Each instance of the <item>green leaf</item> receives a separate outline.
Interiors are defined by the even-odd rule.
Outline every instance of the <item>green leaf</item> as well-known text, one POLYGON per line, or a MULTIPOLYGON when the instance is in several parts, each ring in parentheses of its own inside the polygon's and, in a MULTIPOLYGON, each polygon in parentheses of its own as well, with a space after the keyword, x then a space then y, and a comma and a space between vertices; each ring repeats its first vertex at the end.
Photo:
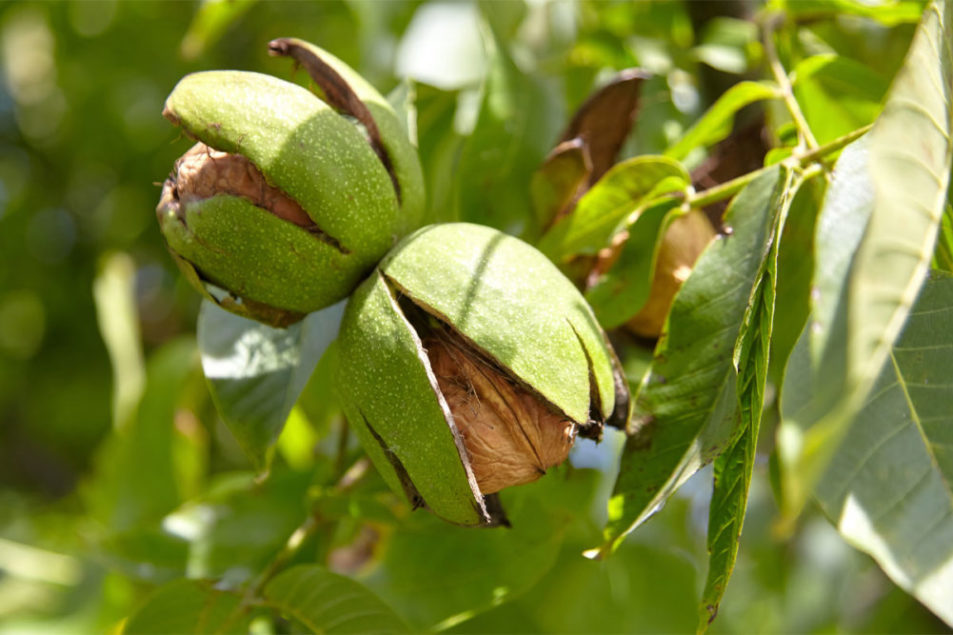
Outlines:
POLYGON ((417 124, 416 95, 416 86, 410 78, 404 78, 387 96, 387 100, 396 115, 396 118, 405 134, 413 146, 417 147, 417 124))
POLYGON ((578 253, 594 253, 609 244, 612 237, 623 223, 628 224, 627 219, 639 213, 653 197, 685 188, 690 182, 690 177, 679 162, 660 156, 641 156, 616 164, 581 198, 572 212, 558 221, 543 237, 537 247, 555 262, 559 263, 578 253))
POLYGON ((731 236, 720 236, 703 252, 692 273, 677 294, 668 319, 667 328, 657 346, 651 372, 644 378, 636 404, 636 414, 641 420, 634 435, 626 443, 615 488, 609 503, 609 519, 601 555, 613 550, 627 533, 646 520, 692 473, 723 451, 739 431, 741 416, 738 405, 737 376, 733 353, 747 316, 750 301, 759 284, 765 260, 776 231, 778 212, 786 190, 779 167, 766 172, 741 191, 728 209, 725 222, 733 229, 731 236))
POLYGON ((200 5, 180 45, 181 56, 187 60, 193 60, 204 54, 210 47, 214 46, 231 25, 237 21, 255 4, 257 0, 207 0, 200 5))
POLYGON ((809 316, 811 306, 810 295, 815 266, 814 246, 817 216, 822 206, 827 184, 824 178, 811 178, 799 187, 791 206, 780 240, 778 259, 776 305, 774 325, 772 335, 769 380, 776 385, 781 385, 787 360, 809 316))
POLYGON ((304 320, 285 329, 278 329, 229 313, 206 301, 200 311, 197 330, 203 368, 214 401, 223 419, 258 471, 268 470, 271 457, 271 450, 293 406, 325 349, 335 339, 345 303, 340 303, 310 315, 304 320))
POLYGON ((927 282, 862 411, 851 426, 815 491, 822 507, 848 541, 873 556, 889 576, 943 619, 949 626, 953 626, 953 603, 949 602, 953 576, 953 416, 953 277, 944 272, 934 272, 927 282))
POLYGON ((654 274, 656 255, 664 235, 665 220, 671 210, 678 205, 675 201, 670 200, 652 206, 640 214, 634 223, 628 228, 629 238, 624 242, 617 260, 586 292, 586 298, 600 323, 606 328, 613 328, 624 323, 637 313, 648 299, 654 274))
MULTIPOLYGON (((741 418, 741 434, 715 462, 713 495, 710 506, 708 531, 709 569, 700 607, 699 633, 705 631, 716 615, 734 566, 745 515, 761 422, 773 330, 780 240, 772 240, 769 252, 762 263, 735 348, 735 364, 737 371, 737 392, 741 418)), ((773 237, 782 236, 790 206, 800 185, 791 172, 787 172, 779 205, 773 237)))
POLYGON ((535 227, 537 231, 547 228, 558 215, 570 205, 584 188, 592 171, 592 163, 585 145, 582 141, 576 139, 557 146, 542 165, 533 174, 530 184, 533 206, 535 227))
POLYGON ((798 64, 793 71, 795 96, 815 137, 820 144, 828 143, 848 133, 871 123, 880 112, 882 99, 888 88, 888 83, 882 76, 870 68, 851 59, 834 55, 819 55, 807 58, 798 64))
POLYGON ((953 81, 953 3, 942 2, 931 5, 925 13, 907 57, 889 93, 884 110, 868 137, 866 157, 860 145, 849 164, 850 171, 835 178, 818 222, 818 262, 825 265, 815 275, 815 305, 811 324, 798 345, 810 349, 795 356, 800 363, 789 365, 782 400, 784 419, 781 431, 786 513, 789 520, 798 514, 838 440, 865 401, 885 362, 926 274, 945 203, 953 149, 950 140, 952 109, 948 87, 953 81))
POLYGON ((94 285, 94 295, 96 303, 96 315, 103 341, 106 346, 113 370, 114 383, 112 404, 113 412, 113 427, 118 428, 125 426, 134 412, 144 389, 145 373, 135 295, 135 261, 126 253, 112 253, 103 257, 94 285))
POLYGON ((694 57, 714 68, 727 73, 742 73, 747 70, 749 63, 749 52, 758 39, 758 27, 753 21, 722 17, 716 17, 706 22, 700 44, 691 50, 694 57))
MULTIPOLYGON (((801 432, 835 411, 847 388, 847 296, 852 258, 863 237, 872 210, 873 188, 867 168, 870 141, 869 134, 846 147, 834 166, 831 186, 827 190, 816 224, 815 249, 815 268, 812 285, 812 307, 809 321, 804 325, 792 352, 785 372, 781 395, 782 422, 779 434, 779 456, 781 460, 784 498, 789 516, 795 515, 810 491, 810 482, 820 474, 808 475, 797 462, 811 457, 799 457, 801 432)), ((825 450, 823 443, 817 451, 825 450)))
POLYGON ((585 529, 589 540, 597 531, 588 521, 599 474, 593 470, 577 470, 566 467, 551 470, 541 479, 533 483, 504 490, 499 496, 512 526, 506 529, 477 531, 467 528, 449 526, 426 514, 416 513, 394 530, 380 566, 366 582, 393 606, 400 606, 415 631, 450 629, 473 616, 514 598, 533 588, 554 564, 565 540, 571 532, 585 529))
POLYGON ((524 226, 530 221, 529 214, 532 207, 528 186, 533 174, 557 136, 565 118, 560 99, 553 88, 537 75, 526 75, 517 66, 506 49, 506 40, 488 26, 484 35, 485 45, 490 56, 491 67, 483 89, 482 101, 474 130, 465 143, 460 153, 456 171, 461 176, 456 183, 456 203, 460 212, 458 219, 509 230, 513 225, 524 226))
POLYGON ((300 522, 306 508, 306 493, 312 474, 277 470, 263 483, 257 481, 252 472, 224 473, 216 476, 201 497, 190 500, 162 520, 163 531, 187 542, 186 575, 192 578, 218 579, 218 588, 234 588, 248 581, 257 572, 261 571, 282 547, 300 522))
POLYGON ((953 103, 949 88, 953 83, 953 2, 934 2, 926 11, 905 62, 892 87, 883 112, 871 132, 870 170, 875 192, 874 206, 868 228, 856 256, 850 292, 851 312, 848 348, 852 376, 866 388, 876 379, 916 297, 927 271, 946 197, 953 152, 950 133, 953 126, 953 103))
POLYGON ((675 143, 666 150, 665 156, 675 159, 683 159, 692 150, 698 147, 711 145, 727 137, 731 130, 735 113, 749 104, 765 100, 778 98, 778 89, 774 84, 767 82, 742 81, 736 84, 724 93, 700 119, 675 143))
POLYGON ((264 589, 264 596, 267 604, 298 624, 310 633, 408 633, 407 627, 398 615, 363 585, 349 578, 333 573, 322 567, 313 565, 299 565, 286 570, 270 581, 264 589))
POLYGON ((915 23, 920 19, 923 9, 922 0, 901 0, 872 3, 861 0, 785 0, 784 9, 786 14, 801 21, 824 19, 843 15, 863 17, 875 20, 886 26, 892 26, 905 23, 915 23))
POLYGON ((932 268, 939 269, 949 272, 953 272, 953 208, 948 204, 941 221, 941 225, 936 248, 933 259, 932 268))
POLYGON ((182 579, 172 582, 158 589, 142 607, 128 619, 123 628, 123 634, 151 633, 162 634, 174 633, 189 634, 222 633, 247 633, 250 616, 247 611, 241 609, 241 598, 237 594, 215 590, 209 582, 182 579))
POLYGON ((169 342, 151 355, 146 365, 146 386, 134 417, 108 441, 97 459, 97 474, 84 490, 92 514, 107 527, 117 532, 155 522, 181 502, 182 497, 177 480, 175 459, 173 455, 175 415, 187 383, 196 371, 196 353, 194 339, 185 338, 169 342))

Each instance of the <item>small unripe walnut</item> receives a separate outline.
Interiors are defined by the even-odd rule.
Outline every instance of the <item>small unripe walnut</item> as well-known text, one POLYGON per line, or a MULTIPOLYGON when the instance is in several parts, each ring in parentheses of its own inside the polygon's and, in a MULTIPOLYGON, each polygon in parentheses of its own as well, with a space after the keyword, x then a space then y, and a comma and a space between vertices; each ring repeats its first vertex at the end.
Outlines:
POLYGON ((296 39, 278 39, 268 44, 271 54, 291 57, 309 72, 315 82, 315 92, 268 75, 238 71, 207 71, 184 76, 166 100, 163 115, 198 143, 179 159, 166 182, 156 211, 161 229, 177 264, 191 283, 209 300, 238 314, 276 326, 285 326, 348 296, 400 237, 420 225, 424 204, 423 179, 417 153, 395 111, 375 89, 341 61, 317 47, 296 39))

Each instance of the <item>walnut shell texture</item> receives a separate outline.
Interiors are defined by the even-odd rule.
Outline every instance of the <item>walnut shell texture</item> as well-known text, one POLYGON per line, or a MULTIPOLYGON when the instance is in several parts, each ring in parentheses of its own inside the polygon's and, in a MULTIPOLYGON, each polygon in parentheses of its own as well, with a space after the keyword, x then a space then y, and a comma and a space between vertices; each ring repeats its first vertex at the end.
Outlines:
POLYGON ((256 206, 266 210, 283 219, 306 229, 314 228, 314 222, 297 202, 275 187, 267 183, 265 177, 251 161, 244 156, 222 152, 198 142, 176 161, 173 173, 165 183, 159 209, 172 202, 187 203, 194 200, 200 200, 223 194, 242 197, 256 206))
POLYGON ((463 439, 477 484, 484 495, 494 493, 511 486, 532 482, 542 476, 548 468, 562 463, 567 457, 575 438, 576 424, 531 393, 508 378, 487 362, 475 356, 457 336, 439 331, 424 342, 437 381, 463 439))

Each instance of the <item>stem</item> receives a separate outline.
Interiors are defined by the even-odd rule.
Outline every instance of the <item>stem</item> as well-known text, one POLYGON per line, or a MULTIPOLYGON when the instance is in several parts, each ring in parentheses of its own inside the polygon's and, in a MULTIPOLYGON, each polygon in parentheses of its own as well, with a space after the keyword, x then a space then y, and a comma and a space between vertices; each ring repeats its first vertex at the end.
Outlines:
MULTIPOLYGON (((337 520, 322 518, 319 514, 311 512, 301 525, 292 532, 285 544, 246 592, 241 606, 247 606, 255 603, 256 599, 269 581, 291 561, 305 543, 322 528, 336 526, 337 520)), ((363 457, 355 462, 339 479, 332 489, 336 494, 344 494, 358 484, 367 473, 369 468, 369 461, 363 457)))
MULTIPOLYGON (((775 166, 766 166, 715 186, 697 193, 686 196, 681 194, 672 197, 683 199, 685 207, 701 208, 730 197, 742 189, 758 177, 775 166)), ((836 139, 825 145, 800 154, 796 153, 781 163, 793 168, 807 165, 843 148, 865 134, 871 129, 872 125, 867 125, 836 139)))
POLYGON ((788 75, 780 61, 774 41, 774 34, 783 18, 783 14, 777 14, 767 19, 765 27, 764 42, 765 54, 772 74, 780 89, 781 97, 795 124, 799 137, 809 150, 818 149, 818 144, 807 122, 793 93, 793 88, 788 75))

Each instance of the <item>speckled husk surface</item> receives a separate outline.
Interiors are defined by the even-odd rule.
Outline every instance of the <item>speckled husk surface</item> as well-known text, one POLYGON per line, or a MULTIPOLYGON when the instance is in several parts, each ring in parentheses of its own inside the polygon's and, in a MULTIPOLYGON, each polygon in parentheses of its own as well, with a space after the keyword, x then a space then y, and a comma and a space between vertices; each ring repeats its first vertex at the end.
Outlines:
POLYGON ((164 114, 190 136, 215 149, 247 158, 260 172, 266 183, 297 203, 314 222, 310 229, 289 223, 245 197, 226 194, 165 205, 166 195, 157 212, 162 229, 182 268, 193 268, 189 279, 212 282, 234 294, 225 308, 264 321, 288 322, 346 297, 393 245, 396 240, 419 223, 423 205, 423 186, 415 151, 385 99, 351 70, 335 59, 352 82, 359 82, 380 127, 398 179, 402 178, 400 202, 390 175, 359 128, 305 88, 267 75, 237 71, 207 71, 184 76, 167 99, 164 114))

